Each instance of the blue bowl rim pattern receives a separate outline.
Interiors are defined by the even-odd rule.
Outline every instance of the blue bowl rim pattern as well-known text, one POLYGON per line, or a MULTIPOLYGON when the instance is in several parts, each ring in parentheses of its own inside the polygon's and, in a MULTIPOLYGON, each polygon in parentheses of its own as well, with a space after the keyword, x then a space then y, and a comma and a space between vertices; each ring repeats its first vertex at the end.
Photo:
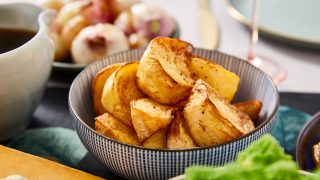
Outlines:
MULTIPOLYGON (((276 86, 273 82, 271 78, 263 72, 257 67, 251 64, 247 61, 238 57, 223 53, 215 50, 211 50, 200 48, 194 48, 194 50, 205 51, 203 52, 211 53, 215 53, 235 59, 237 61, 245 61, 242 63, 245 63, 261 72, 266 75, 266 77, 271 83, 272 81, 272 86, 276 91, 276 102, 275 107, 272 112, 270 116, 251 132, 234 139, 231 140, 220 144, 209 146, 192 148, 180 149, 168 149, 150 148, 146 148, 142 146, 138 146, 125 143, 118 141, 103 135, 99 133, 84 122, 75 112, 72 101, 72 94, 71 90, 74 89, 75 83, 76 85, 77 80, 81 75, 86 73, 87 69, 91 69, 91 68, 97 61, 92 63, 79 73, 72 83, 70 87, 70 89, 68 99, 69 106, 70 112, 79 122, 91 131, 92 131, 97 135, 105 139, 105 140, 114 142, 132 148, 142 149, 145 150, 165 152, 174 152, 195 151, 216 148, 222 146, 233 143, 240 140, 247 138, 261 129, 272 120, 274 119, 279 107, 279 95, 278 90, 276 86)), ((127 53, 136 51, 138 52, 146 48, 143 48, 145 47, 141 48, 130 50, 120 52, 106 57, 101 60, 106 62, 108 58, 116 56, 119 54, 123 53, 127 53)))

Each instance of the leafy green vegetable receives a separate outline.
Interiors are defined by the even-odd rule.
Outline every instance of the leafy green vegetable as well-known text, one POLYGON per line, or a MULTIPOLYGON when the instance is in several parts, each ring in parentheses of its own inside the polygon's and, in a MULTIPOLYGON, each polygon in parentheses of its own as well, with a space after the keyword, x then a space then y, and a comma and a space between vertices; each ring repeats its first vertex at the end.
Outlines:
POLYGON ((186 169, 186 180, 227 180, 235 179, 239 180, 252 179, 262 179, 271 180, 280 179, 287 180, 296 179, 294 180, 305 179, 299 172, 296 163, 292 159, 290 155, 285 154, 284 150, 282 149, 274 137, 269 134, 267 134, 257 141, 252 143, 251 145, 242 152, 239 153, 237 159, 235 163, 229 164, 223 167, 218 168, 199 166, 190 167, 186 169))
POLYGON ((263 178, 262 173, 259 169, 253 168, 246 168, 240 167, 236 165, 228 165, 228 166, 221 168, 216 168, 201 166, 197 166, 191 167, 186 169, 185 176, 186 174, 186 180, 237 180, 247 180, 249 176, 251 180, 252 179, 261 179, 263 178))
POLYGON ((271 180, 275 179, 288 180, 293 180, 293 179, 297 180, 302 178, 298 171, 297 167, 294 161, 290 160, 291 161, 285 160, 281 160, 279 161, 274 163, 270 165, 265 167, 264 170, 265 179, 269 179, 271 180))
POLYGON ((267 165, 271 164, 280 160, 292 160, 291 156, 286 154, 285 153, 284 151, 279 145, 275 138, 269 134, 268 134, 264 136, 259 140, 254 142, 243 151, 239 153, 237 158, 236 163, 242 166, 250 167, 255 166, 259 166, 263 167, 267 165))

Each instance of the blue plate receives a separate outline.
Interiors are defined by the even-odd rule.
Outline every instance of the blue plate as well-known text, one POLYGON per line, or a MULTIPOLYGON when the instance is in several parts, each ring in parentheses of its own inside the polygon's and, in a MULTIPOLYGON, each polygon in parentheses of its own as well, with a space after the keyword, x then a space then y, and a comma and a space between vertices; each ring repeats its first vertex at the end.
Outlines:
MULTIPOLYGON (((275 40, 277 40, 297 46, 320 50, 320 1, 318 0, 261 0, 260 6, 259 23, 259 29, 261 33, 275 40)), ((228 11, 233 18, 248 26, 250 25, 251 14, 254 0, 226 0, 228 9, 228 11)))

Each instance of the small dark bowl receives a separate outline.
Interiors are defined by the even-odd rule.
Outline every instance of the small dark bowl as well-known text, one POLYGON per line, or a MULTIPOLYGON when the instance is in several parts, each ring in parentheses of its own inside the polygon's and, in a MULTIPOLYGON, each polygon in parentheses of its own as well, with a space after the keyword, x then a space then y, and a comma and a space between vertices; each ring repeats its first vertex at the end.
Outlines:
POLYGON ((314 170, 316 166, 315 165, 312 158, 312 149, 313 145, 318 143, 319 141, 320 143, 320 112, 319 112, 313 116, 303 127, 299 134, 297 141, 296 148, 296 152, 295 157, 298 164, 299 168, 303 170, 310 171, 314 170))

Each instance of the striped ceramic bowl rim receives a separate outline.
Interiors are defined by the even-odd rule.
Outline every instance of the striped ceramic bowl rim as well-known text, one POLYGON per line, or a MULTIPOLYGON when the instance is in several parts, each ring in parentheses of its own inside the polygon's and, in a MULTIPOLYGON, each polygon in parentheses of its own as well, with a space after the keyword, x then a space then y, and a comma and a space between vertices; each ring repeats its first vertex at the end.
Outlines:
POLYGON ((279 95, 276 87, 271 78, 259 69, 247 62, 236 57, 219 52, 195 48, 194 54, 207 59, 211 60, 229 70, 236 73, 241 79, 238 91, 234 99, 234 102, 248 100, 257 99, 263 102, 263 106, 258 123, 259 124, 255 130, 245 135, 238 138, 219 145, 191 149, 175 150, 152 149, 139 146, 135 146, 117 141, 97 133, 94 129, 94 115, 91 94, 91 84, 94 77, 97 72, 104 67, 111 64, 123 62, 128 62, 140 59, 145 49, 141 48, 111 55, 100 61, 96 61, 85 68, 75 79, 70 88, 69 97, 69 104, 70 112, 74 118, 73 125, 83 143, 90 152, 103 164, 118 175, 132 179, 164 179, 178 175, 183 173, 185 167, 196 164, 219 166, 234 160, 237 153, 264 134, 270 132, 273 126, 279 103, 279 95))

